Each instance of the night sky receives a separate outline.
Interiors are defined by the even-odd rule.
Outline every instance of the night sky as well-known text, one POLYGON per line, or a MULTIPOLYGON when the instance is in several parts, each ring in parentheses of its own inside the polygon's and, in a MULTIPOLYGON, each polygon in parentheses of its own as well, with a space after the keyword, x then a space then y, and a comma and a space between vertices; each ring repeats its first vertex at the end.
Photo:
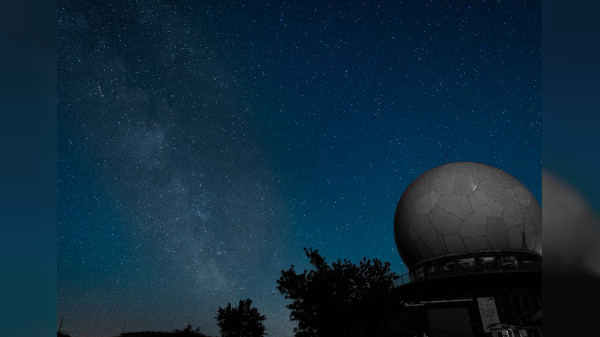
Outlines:
POLYGON ((57 322, 64 316, 62 330, 76 337, 115 336, 124 331, 183 329, 187 321, 210 335, 219 335, 214 317, 218 308, 248 297, 266 318, 267 333, 272 337, 289 337, 293 334, 285 299, 275 288, 281 271, 293 264, 302 269, 308 266, 302 247, 317 248, 327 259, 348 258, 355 262, 364 257, 390 261, 393 272, 407 272, 395 248, 393 229, 394 208, 407 186, 424 171, 450 161, 475 161, 493 165, 517 177, 541 202, 541 1, 376 1, 372 3, 309 1, 288 2, 200 1, 58 1, 58 295, 57 322))

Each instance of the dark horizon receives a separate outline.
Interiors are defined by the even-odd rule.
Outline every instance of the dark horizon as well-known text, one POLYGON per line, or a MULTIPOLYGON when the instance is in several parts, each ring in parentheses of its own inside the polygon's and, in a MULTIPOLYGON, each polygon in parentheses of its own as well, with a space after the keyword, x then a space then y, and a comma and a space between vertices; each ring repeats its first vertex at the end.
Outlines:
POLYGON ((287 4, 164 2, 83 3, 62 0, 58 2, 57 172, 58 254, 57 322, 65 316, 62 330, 74 337, 118 337, 124 323, 127 331, 183 329, 187 321, 209 336, 219 336, 214 319, 218 308, 248 297, 266 318, 265 326, 270 337, 293 337, 286 301, 276 288, 280 271, 294 265, 300 270, 309 267, 302 247, 317 248, 328 261, 347 258, 356 263, 364 257, 391 262, 392 272, 406 273, 393 239, 393 217, 397 203, 407 186, 423 172, 449 161, 473 161, 492 165, 518 178, 541 203, 541 4, 537 2, 393 2, 331 4, 315 1, 287 4))

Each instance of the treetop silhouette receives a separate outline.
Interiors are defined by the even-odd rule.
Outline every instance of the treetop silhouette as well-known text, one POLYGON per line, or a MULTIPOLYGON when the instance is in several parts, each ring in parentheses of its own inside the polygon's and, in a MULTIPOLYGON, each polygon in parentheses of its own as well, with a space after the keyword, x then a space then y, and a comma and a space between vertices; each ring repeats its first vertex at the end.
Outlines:
POLYGON ((260 314, 256 308, 251 308, 252 301, 249 299, 244 300, 240 300, 237 308, 232 307, 230 303, 224 308, 219 308, 216 318, 222 337, 262 337, 266 335, 264 326, 262 322, 267 318, 260 314))
POLYGON ((291 310, 291 319, 298 323, 298 327, 294 330, 297 337, 340 336, 386 336, 391 334, 390 317, 399 310, 401 304, 396 295, 396 280, 400 277, 390 270, 389 263, 383 263, 376 259, 372 260, 362 259, 357 266, 348 260, 338 260, 329 265, 317 250, 303 248, 313 267, 310 271, 305 270, 301 273, 297 273, 293 265, 281 275, 277 281, 278 285, 277 289, 288 299, 292 301, 287 307, 291 310))

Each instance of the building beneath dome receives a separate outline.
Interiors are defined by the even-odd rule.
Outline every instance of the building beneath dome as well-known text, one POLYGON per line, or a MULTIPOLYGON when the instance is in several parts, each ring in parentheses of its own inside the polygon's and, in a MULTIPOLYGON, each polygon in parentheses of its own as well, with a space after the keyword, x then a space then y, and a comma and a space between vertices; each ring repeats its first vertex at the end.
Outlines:
POLYGON ((403 335, 452 336, 541 336, 541 275, 542 253, 541 207, 529 190, 515 178, 502 170, 483 164, 471 162, 455 162, 436 167, 424 173, 409 186, 399 201, 394 218, 394 235, 400 256, 410 271, 401 277, 400 295, 406 302, 410 325, 403 335))

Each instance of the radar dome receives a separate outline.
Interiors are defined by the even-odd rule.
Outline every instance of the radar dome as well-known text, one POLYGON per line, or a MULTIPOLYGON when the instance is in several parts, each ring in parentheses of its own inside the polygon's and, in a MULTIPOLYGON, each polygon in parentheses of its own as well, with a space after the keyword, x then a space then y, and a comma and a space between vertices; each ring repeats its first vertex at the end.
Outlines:
POLYGON ((394 222, 394 232, 396 244, 401 257, 409 269, 416 264, 449 255, 490 251, 508 251, 531 252, 542 255, 541 209, 537 201, 526 187, 510 174, 491 166, 472 162, 455 162, 436 167, 419 176, 407 189, 401 197, 396 210, 394 222))

